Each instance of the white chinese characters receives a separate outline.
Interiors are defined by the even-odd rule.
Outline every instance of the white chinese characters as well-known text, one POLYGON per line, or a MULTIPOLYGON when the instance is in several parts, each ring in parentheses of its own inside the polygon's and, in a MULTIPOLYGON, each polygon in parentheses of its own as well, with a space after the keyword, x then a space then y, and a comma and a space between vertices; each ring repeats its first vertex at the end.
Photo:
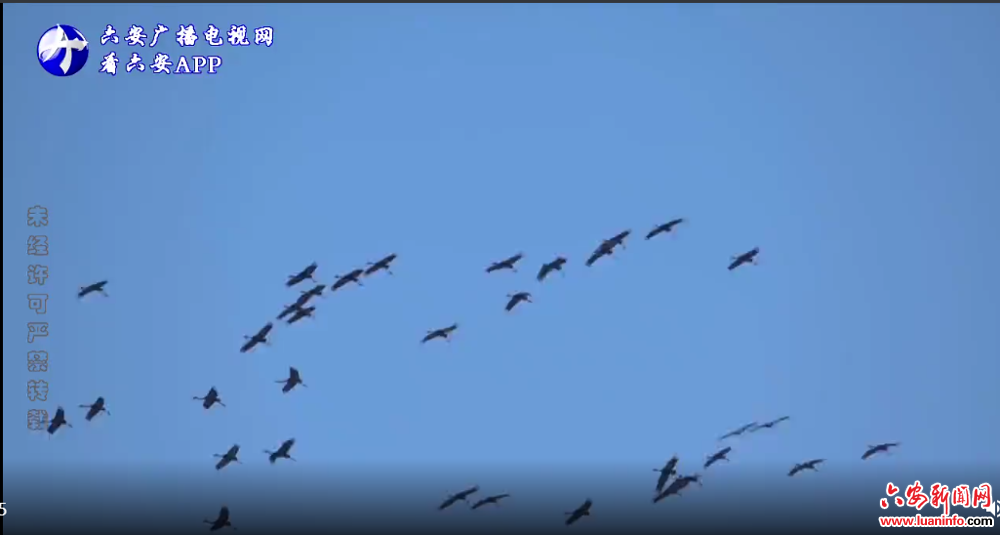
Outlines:
POLYGON ((104 56, 99 72, 109 74, 113 76, 117 74, 117 65, 120 60, 116 55, 116 51, 111 51, 108 55, 104 56))
MULTIPOLYGON (((209 23, 202 34, 205 43, 214 47, 222 46, 227 42, 232 46, 250 46, 249 34, 251 28, 245 24, 231 24, 224 39, 219 28, 215 24, 209 23)), ((200 39, 199 34, 194 24, 180 24, 175 34, 175 41, 182 47, 194 47, 200 39)), ((144 26, 131 23, 125 37, 125 44, 129 46, 146 47, 149 37, 145 32, 144 26)), ((274 29, 270 26, 253 27, 254 44, 271 47, 273 43, 274 29)), ((119 44, 119 37, 114 25, 108 24, 104 33, 101 38, 101 45, 119 44)), ((162 34, 171 31, 169 27, 161 23, 157 23, 148 45, 151 49, 157 45, 162 34)))
MULTIPOLYGON (((271 47, 274 42, 274 30, 272 26, 249 26, 245 24, 229 24, 226 31, 212 23, 206 24, 202 33, 194 23, 177 24, 173 39, 181 48, 212 47, 222 47, 227 45, 235 47, 246 47, 251 45, 251 31, 253 45, 271 47)), ((145 61, 138 52, 129 52, 125 67, 125 73, 150 71, 155 74, 216 74, 223 63, 221 56, 192 54, 173 56, 166 49, 155 53, 151 52, 145 61), (147 60, 152 55, 152 61, 147 60)), ((156 23, 154 27, 137 24, 129 24, 128 29, 123 35, 124 46, 132 47, 155 48, 162 34, 172 31, 170 27, 162 23, 156 23), (152 28, 147 34, 146 27, 152 28)), ((110 51, 101 61, 99 72, 113 76, 117 75, 119 64, 123 58, 118 51, 110 51)), ((101 38, 102 45, 119 44, 119 34, 113 25, 108 24, 101 38)))

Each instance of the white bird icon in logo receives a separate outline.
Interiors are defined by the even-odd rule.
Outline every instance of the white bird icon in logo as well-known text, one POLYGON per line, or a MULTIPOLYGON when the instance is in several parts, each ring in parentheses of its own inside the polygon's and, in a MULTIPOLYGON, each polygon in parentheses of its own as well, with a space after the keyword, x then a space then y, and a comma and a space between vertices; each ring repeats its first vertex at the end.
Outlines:
POLYGON ((56 25, 55 29, 43 36, 42 40, 39 44, 39 57, 44 63, 50 60, 58 53, 60 49, 65 49, 66 52, 59 66, 63 73, 67 73, 72 65, 73 50, 81 51, 87 49, 88 43, 85 39, 79 39, 75 38, 70 40, 61 25, 56 25))

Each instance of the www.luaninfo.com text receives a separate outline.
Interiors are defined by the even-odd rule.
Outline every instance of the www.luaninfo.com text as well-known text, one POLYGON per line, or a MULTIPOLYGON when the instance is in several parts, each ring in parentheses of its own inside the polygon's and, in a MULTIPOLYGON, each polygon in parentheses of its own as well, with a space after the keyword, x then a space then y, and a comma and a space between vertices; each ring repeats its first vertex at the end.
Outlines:
POLYGON ((950 515, 928 516, 919 515, 911 516, 895 516, 879 517, 879 523, 881 527, 994 527, 996 519, 986 516, 973 516, 963 517, 956 514, 950 515))

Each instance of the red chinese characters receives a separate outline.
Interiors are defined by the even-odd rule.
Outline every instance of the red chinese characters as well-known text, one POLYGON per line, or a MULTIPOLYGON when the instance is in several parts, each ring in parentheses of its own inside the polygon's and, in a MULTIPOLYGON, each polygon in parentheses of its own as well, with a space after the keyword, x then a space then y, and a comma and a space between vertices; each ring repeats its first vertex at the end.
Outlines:
MULTIPOLYGON (((900 489, 890 482, 887 486, 886 492, 889 497, 893 497, 898 493, 900 489)), ((896 496, 895 499, 895 503, 897 507, 901 507, 904 505, 904 501, 902 497, 896 496)), ((887 498, 883 498, 880 502, 880 506, 884 509, 888 509, 889 505, 889 502, 887 498)))
POLYGON ((972 504, 970 486, 964 484, 958 486, 952 491, 951 498, 951 505, 954 507, 958 507, 971 508, 972 504))
POLYGON ((907 500, 906 504, 911 507, 915 507, 918 511, 923 509, 930 502, 930 498, 925 494, 923 492, 923 488, 919 480, 916 480, 914 484, 908 486, 905 492, 907 500))
POLYGON ((951 494, 948 487, 939 483, 934 483, 931 488, 931 499, 930 504, 934 509, 943 508, 943 514, 947 516, 950 511, 949 499, 951 494))
POLYGON ((992 488, 989 483, 983 483, 983 484, 972 489, 972 496, 971 500, 973 508, 980 507, 991 512, 993 511, 993 505, 992 488))

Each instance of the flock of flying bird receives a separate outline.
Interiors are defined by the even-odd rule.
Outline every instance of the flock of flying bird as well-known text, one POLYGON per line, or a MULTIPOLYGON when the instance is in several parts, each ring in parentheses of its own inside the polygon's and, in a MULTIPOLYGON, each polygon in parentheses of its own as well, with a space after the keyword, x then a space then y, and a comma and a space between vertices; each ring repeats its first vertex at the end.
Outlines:
MULTIPOLYGON (((675 495, 694 483, 701 485, 701 474, 682 475, 678 472, 679 458, 675 455, 661 468, 654 469, 659 475, 655 488, 654 504, 675 495)), ((308 306, 312 299, 323 295, 327 285, 317 283, 313 288, 301 292, 297 300, 285 308, 276 318, 291 324, 315 315, 315 306, 308 306)), ((336 291, 352 283, 363 286, 361 280, 383 270, 392 275, 390 267, 397 255, 391 254, 375 262, 369 262, 365 269, 359 268, 337 278, 329 291, 336 291)), ((460 502, 470 503, 471 509, 475 510, 488 505, 496 505, 511 496, 507 494, 491 495, 471 504, 470 498, 481 490, 476 486, 448 497, 438 508, 443 511, 460 502)), ((603 257, 613 255, 617 247, 625 248, 625 240, 632 234, 629 229, 601 242, 584 264, 589 267, 603 257)), ((270 345, 268 337, 274 328, 274 322, 269 322, 254 335, 245 337, 246 341, 240 349, 240 353, 247 353, 259 345, 270 345)), ((763 424, 753 423, 745 425, 721 437, 720 441, 770 428, 791 418, 786 416, 763 424)), ((294 438, 284 441, 276 451, 264 451, 272 465, 282 459, 294 461, 290 453, 295 444, 294 438)), ((319 264, 313 263, 300 272, 287 278, 286 286, 291 288, 307 280, 316 282, 315 274, 319 264)), ((727 270, 732 271, 745 264, 756 264, 760 249, 756 247, 732 258, 727 270)), ((492 264, 485 271, 489 273, 505 270, 517 271, 517 265, 525 256, 520 253, 492 264)), ((543 264, 536 277, 540 283, 555 271, 562 271, 568 260, 563 257, 558 257, 550 262, 543 264)), ((240 445, 234 445, 224 454, 217 454, 216 470, 221 470, 233 463, 239 463, 240 445)), ((449 341, 459 325, 455 323, 449 326, 428 331, 421 343, 439 339, 449 341)), ((593 502, 588 498, 583 504, 566 515, 565 525, 572 525, 581 519, 590 515, 593 502)), ((215 520, 205 520, 212 532, 232 526, 229 508, 223 506, 215 520)), ((291 366, 288 378, 275 382, 283 384, 282 392, 287 394, 298 386, 305 386, 298 370, 291 366)), ((679 218, 655 227, 646 236, 646 240, 671 232, 686 219, 679 218)), ((217 404, 225 408, 217 389, 212 387, 205 397, 195 397, 207 411, 217 404)), ((72 427, 67 420, 63 408, 59 406, 47 429, 50 436, 63 426, 72 427)), ((109 415, 104 398, 100 396, 94 404, 79 406, 88 409, 85 418, 88 422, 102 412, 109 415)), ((825 459, 815 459, 794 465, 787 476, 791 477, 807 470, 815 470, 825 459)), ((105 289, 108 280, 81 287, 77 297, 81 298, 97 292, 107 297, 105 289)), ((707 469, 718 462, 727 461, 733 447, 726 447, 707 458, 703 468, 707 469)), ((889 452, 890 448, 898 447, 900 443, 886 443, 868 447, 861 460, 866 460, 879 453, 889 452)), ((508 295, 507 312, 523 302, 530 303, 532 296, 528 291, 508 295)))

